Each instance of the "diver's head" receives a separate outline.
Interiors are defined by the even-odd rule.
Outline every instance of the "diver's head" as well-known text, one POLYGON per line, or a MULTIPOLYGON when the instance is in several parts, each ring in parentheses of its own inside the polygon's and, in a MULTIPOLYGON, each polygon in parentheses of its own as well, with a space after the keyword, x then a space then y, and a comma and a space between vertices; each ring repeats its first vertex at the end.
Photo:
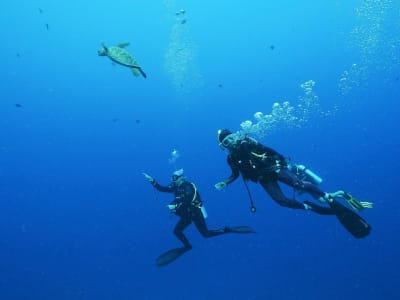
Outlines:
POLYGON ((218 141, 221 148, 226 149, 233 149, 239 140, 239 138, 238 134, 234 133, 227 129, 222 129, 224 130, 218 130, 218 141))
POLYGON ((179 169, 172 174, 171 179, 171 180, 173 184, 178 186, 182 184, 185 180, 184 175, 184 171, 183 169, 179 169))

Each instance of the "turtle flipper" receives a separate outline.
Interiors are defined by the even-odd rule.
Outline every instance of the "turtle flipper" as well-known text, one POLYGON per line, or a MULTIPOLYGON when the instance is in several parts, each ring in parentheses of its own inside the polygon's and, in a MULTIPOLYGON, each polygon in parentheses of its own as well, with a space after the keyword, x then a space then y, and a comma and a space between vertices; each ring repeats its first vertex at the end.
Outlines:
POLYGON ((117 47, 123 48, 128 46, 131 44, 128 42, 123 42, 125 43, 118 44, 117 47))
POLYGON ((144 72, 140 66, 132 66, 130 67, 132 72, 135 77, 140 76, 138 75, 142 75, 145 78, 147 78, 147 76, 145 72, 144 72))
POLYGON ((131 70, 133 75, 136 77, 140 76, 141 74, 138 68, 136 67, 130 67, 131 70))
POLYGON ((141 67, 138 67, 138 70, 144 78, 147 78, 147 76, 145 72, 143 71, 141 67))

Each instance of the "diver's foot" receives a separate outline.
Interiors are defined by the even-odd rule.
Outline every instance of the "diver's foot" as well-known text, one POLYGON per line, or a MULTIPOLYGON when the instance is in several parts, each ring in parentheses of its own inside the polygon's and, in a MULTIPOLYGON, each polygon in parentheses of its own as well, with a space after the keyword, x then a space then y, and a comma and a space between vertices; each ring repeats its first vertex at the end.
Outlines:
POLYGON ((347 193, 342 190, 338 190, 338 191, 330 193, 329 193, 333 199, 334 198, 339 197, 344 198, 346 194, 347 193))
POLYGON ((227 233, 235 233, 242 234, 253 233, 257 232, 251 227, 247 226, 242 226, 228 227, 228 226, 224 228, 224 232, 227 233))
POLYGON ((329 203, 333 202, 334 198, 334 196, 330 193, 324 193, 326 194, 322 197, 318 198, 318 199, 320 202, 329 203))
POLYGON ((347 194, 347 193, 342 190, 340 190, 333 192, 329 193, 325 193, 325 195, 324 196, 319 198, 319 201, 324 202, 330 203, 331 202, 336 198, 338 197, 345 198, 347 194))
POLYGON ((232 233, 233 231, 231 227, 226 226, 224 229, 224 233, 232 233))

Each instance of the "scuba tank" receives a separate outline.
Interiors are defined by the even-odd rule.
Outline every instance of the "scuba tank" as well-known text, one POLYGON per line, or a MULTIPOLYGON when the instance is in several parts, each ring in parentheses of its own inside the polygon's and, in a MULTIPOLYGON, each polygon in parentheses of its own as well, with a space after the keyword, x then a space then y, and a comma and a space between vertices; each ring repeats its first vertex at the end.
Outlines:
POLYGON ((290 168, 291 172, 293 172, 299 179, 303 180, 308 181, 316 185, 320 185, 323 180, 323 179, 305 166, 301 164, 294 164, 296 165, 291 165, 290 168))
POLYGON ((201 204, 200 209, 202 214, 205 220, 208 216, 207 211, 206 210, 203 204, 202 206, 201 204))
POLYGON ((194 183, 191 183, 193 187, 194 191, 193 200, 192 198, 191 205, 192 205, 199 208, 200 209, 202 214, 205 220, 208 216, 208 215, 203 203, 201 199, 199 193, 198 195, 197 189, 194 183))

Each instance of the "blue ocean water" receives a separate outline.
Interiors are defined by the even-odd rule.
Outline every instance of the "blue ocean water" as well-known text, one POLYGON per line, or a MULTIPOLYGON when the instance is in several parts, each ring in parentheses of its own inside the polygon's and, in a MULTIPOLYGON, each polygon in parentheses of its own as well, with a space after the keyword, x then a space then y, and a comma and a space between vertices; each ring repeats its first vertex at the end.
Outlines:
POLYGON ((1 60, 0 141, 0 299, 249 299, 399 299, 400 248, 399 159, 398 119, 400 87, 400 3, 394 0, 344 1, 180 1, 176 0, 54 1, 22 1, 0 3, 1 60), (249 199, 241 179, 222 191, 216 191, 214 184, 230 175, 225 153, 218 146, 216 133, 219 128, 242 130, 241 123, 247 120, 256 125, 255 112, 274 116, 279 121, 275 127, 269 124, 260 141, 312 169, 324 179, 321 188, 328 191, 344 189, 364 200, 374 202, 374 208, 359 212, 374 228, 366 239, 354 239, 335 218, 279 207, 257 184, 249 184, 257 209, 254 215, 249 210, 249 199), (171 195, 154 192, 141 173, 146 172, 168 185, 172 171, 183 167, 187 178, 195 182, 205 202, 210 228, 232 225, 250 225, 258 231, 253 235, 228 235, 204 240, 192 225, 185 232, 194 248, 170 265, 159 269, 154 260, 162 252, 181 245, 172 233, 177 218, 165 207, 172 199, 171 195), (126 49, 132 53, 148 76, 135 78, 128 69, 96 54, 102 43, 111 46, 130 41, 126 49), (281 108, 287 100, 295 112, 281 111, 274 115, 273 105, 278 102, 281 108), (311 93, 305 93, 300 85, 311 80, 315 83, 311 93), (171 163, 173 150, 178 150, 179 157, 171 163))

